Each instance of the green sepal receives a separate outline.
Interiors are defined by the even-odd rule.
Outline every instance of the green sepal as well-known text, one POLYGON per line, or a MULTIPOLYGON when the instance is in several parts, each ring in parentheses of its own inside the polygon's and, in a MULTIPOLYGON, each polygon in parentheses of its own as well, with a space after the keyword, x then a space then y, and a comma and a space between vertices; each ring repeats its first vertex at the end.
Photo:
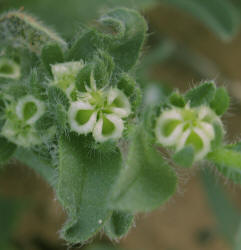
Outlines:
POLYGON ((195 152, 193 146, 188 145, 190 146, 185 146, 184 148, 177 152, 173 155, 173 161, 178 165, 182 167, 191 167, 194 161, 195 152))
POLYGON ((52 65, 63 62, 64 60, 64 55, 62 49, 59 45, 60 44, 55 43, 51 43, 46 45, 42 48, 41 54, 41 58, 44 65, 49 74, 52 75, 51 66, 52 65))
POLYGON ((112 205, 113 209, 124 211, 128 211, 133 213, 140 212, 146 212, 151 211, 157 208, 167 201, 174 193, 176 189, 177 179, 174 171, 169 167, 167 163, 162 157, 160 151, 159 153, 153 144, 151 136, 140 126, 137 129, 131 141, 128 155, 126 165, 122 172, 119 180, 113 191, 112 205))
POLYGON ((68 124, 68 120, 67 111, 69 107, 69 101, 67 97, 63 91, 61 89, 54 86, 52 86, 48 88, 48 98, 49 102, 48 109, 48 113, 41 119, 39 123, 44 121, 45 118, 48 125, 51 120, 52 120, 52 124, 57 126, 58 130, 61 132, 65 132, 67 128, 68 124))
POLYGON ((211 146, 212 150, 216 150, 214 149, 217 148, 222 145, 224 134, 224 130, 220 123, 214 122, 213 126, 215 134, 214 138, 211 143, 211 146))
POLYGON ((105 232, 110 239, 118 239, 126 235, 131 227, 134 221, 134 216, 131 214, 126 212, 120 211, 113 211, 113 213, 109 220, 106 223, 104 228, 105 232))
POLYGON ((120 77, 117 84, 118 89, 122 90, 129 99, 129 100, 131 103, 133 112, 137 111, 136 110, 139 106, 141 102, 142 98, 142 94, 140 89, 138 85, 132 77, 125 73, 121 73, 120 77))
POLYGON ((13 155, 17 147, 16 145, 10 142, 5 138, 4 137, 0 137, 0 165, 5 164, 10 160, 13 155))
POLYGON ((77 76, 76 78, 75 85, 78 91, 79 90, 81 92, 85 92, 86 90, 85 86, 91 87, 91 82, 93 79, 93 73, 94 65, 92 64, 86 64, 80 71, 77 76))
POLYGON ((216 87, 214 83, 212 82, 206 82, 190 90, 185 94, 185 98, 186 102, 189 102, 191 107, 194 107, 202 105, 209 105, 209 104, 214 98, 216 90, 216 87))
POLYGON ((218 88, 217 88, 214 99, 212 101, 210 104, 210 106, 216 113, 216 114, 220 116, 224 114, 227 110, 229 106, 230 99, 227 91, 226 88, 222 87, 218 88))
POLYGON ((208 160, 214 163, 218 170, 219 171, 225 176, 229 179, 231 179, 234 183, 239 184, 241 184, 241 142, 232 145, 228 145, 224 147, 220 147, 215 150, 208 155, 208 160))
POLYGON ((100 88, 110 84, 110 81, 111 77, 114 67, 114 62, 112 57, 107 53, 103 51, 99 51, 98 56, 97 55, 94 59, 94 71, 93 69, 94 79, 95 79, 97 88, 100 88))
POLYGON ((89 145, 91 138, 84 136, 77 136, 73 134, 69 134, 67 137, 63 136, 59 142, 59 182, 57 191, 57 195, 60 201, 67 213, 69 218, 61 232, 61 236, 70 243, 84 243, 101 230, 105 223, 110 217, 112 212, 109 206, 110 193, 120 171, 122 160, 121 154, 117 148, 115 150, 104 155, 100 154, 97 150, 90 149, 88 145, 89 145))
POLYGON ((169 100, 170 104, 174 106, 179 107, 181 108, 185 106, 186 103, 183 96, 176 92, 174 92, 170 95, 169 100))

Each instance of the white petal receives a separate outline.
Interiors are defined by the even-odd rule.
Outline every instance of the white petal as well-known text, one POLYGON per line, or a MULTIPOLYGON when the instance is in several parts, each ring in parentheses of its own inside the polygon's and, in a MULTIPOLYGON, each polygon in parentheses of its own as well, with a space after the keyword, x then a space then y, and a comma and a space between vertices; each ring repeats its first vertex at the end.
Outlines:
POLYGON ((201 129, 203 130, 210 140, 214 139, 215 135, 215 132, 213 126, 206 122, 200 122, 201 129))
POLYGON ((33 96, 31 95, 27 95, 19 100, 16 106, 16 113, 19 118, 19 119, 24 120, 24 108, 27 103, 32 102, 36 105, 37 109, 37 110, 33 116, 30 119, 26 120, 26 123, 29 124, 33 124, 44 114, 45 110, 45 106, 43 102, 37 99, 33 96))
POLYGON ((112 122, 115 127, 113 132, 112 133, 107 135, 103 135, 102 131, 103 127, 103 118, 100 118, 97 122, 94 128, 93 132, 93 136, 97 142, 103 142, 109 139, 118 139, 121 137, 124 127, 123 120, 117 116, 112 114, 107 114, 109 115, 105 115, 106 119, 107 119, 112 122))
POLYGON ((164 125, 166 125, 166 122, 168 122, 172 120, 178 120, 182 121, 182 117, 180 113, 176 109, 174 110, 175 109, 168 111, 164 111, 160 116, 157 121, 156 125, 155 132, 158 142, 164 146, 170 146, 175 145, 177 140, 182 133, 184 124, 180 124, 176 126, 176 127, 169 136, 166 136, 162 133, 164 125))
POLYGON ((191 129, 186 130, 183 134, 182 134, 177 143, 176 148, 177 151, 181 150, 185 145, 186 141, 189 136, 191 132, 191 129))
POLYGON ((194 131, 202 140, 203 144, 203 146, 202 150, 198 151, 195 155, 195 159, 194 160, 196 161, 201 160, 210 152, 211 148, 210 141, 211 141, 208 137, 205 132, 198 128, 195 128, 194 131))
POLYGON ((79 101, 76 102, 73 102, 70 107, 68 114, 69 119, 69 123, 72 131, 74 131, 80 134, 86 134, 92 131, 95 124, 96 123, 97 113, 95 112, 91 115, 89 119, 85 124, 81 125, 76 121, 76 116, 79 110, 93 110, 93 108, 90 104, 79 101))
POLYGON ((110 105, 112 105, 111 109, 113 113, 114 113, 120 117, 126 117, 130 115, 131 111, 131 106, 129 101, 125 94, 120 90, 115 88, 112 88, 108 91, 107 102, 110 105), (114 107, 116 106, 112 103, 114 102, 116 98, 118 98, 120 99, 122 104, 123 104, 123 107, 114 107))

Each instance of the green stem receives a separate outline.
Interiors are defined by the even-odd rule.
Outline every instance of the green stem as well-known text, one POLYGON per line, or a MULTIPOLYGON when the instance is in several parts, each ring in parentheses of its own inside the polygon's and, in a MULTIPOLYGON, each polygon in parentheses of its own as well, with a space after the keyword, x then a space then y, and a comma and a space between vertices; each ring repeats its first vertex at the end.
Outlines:
POLYGON ((208 160, 212 161, 214 163, 222 165, 241 171, 241 153, 237 151, 225 148, 226 147, 221 147, 212 152, 208 155, 208 160))

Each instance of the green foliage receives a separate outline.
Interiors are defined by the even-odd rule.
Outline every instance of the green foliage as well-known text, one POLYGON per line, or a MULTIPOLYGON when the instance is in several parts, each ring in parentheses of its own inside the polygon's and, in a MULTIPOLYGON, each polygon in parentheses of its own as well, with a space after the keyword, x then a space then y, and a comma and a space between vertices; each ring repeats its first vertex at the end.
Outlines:
POLYGON ((233 145, 228 145, 224 147, 221 147, 214 151, 209 154, 208 159, 215 164, 215 165, 220 172, 225 176, 233 181, 234 183, 239 184, 241 183, 241 144, 240 142, 233 145))
POLYGON ((116 9, 109 12, 100 19, 99 24, 100 25, 99 30, 103 30, 105 32, 101 32, 94 28, 90 29, 85 28, 80 36, 74 43, 72 47, 69 52, 68 60, 80 60, 89 61, 96 55, 97 49, 101 49, 108 52, 113 58, 115 63, 116 69, 119 71, 126 71, 135 65, 139 57, 140 53, 140 49, 142 48, 145 37, 145 33, 147 29, 146 23, 143 19, 137 12, 122 8, 124 9, 116 9))
POLYGON ((10 142, 6 139, 4 137, 0 137, 0 163, 1 165, 6 163, 13 155, 16 149, 16 145, 10 142))
POLYGON ((226 89, 223 87, 216 89, 215 97, 210 104, 211 108, 218 114, 216 115, 223 115, 227 110, 229 106, 229 103, 230 99, 226 89))
POLYGON ((118 176, 122 164, 120 152, 117 148, 113 151, 102 155, 96 150, 92 150, 88 148, 89 138, 83 136, 79 137, 72 134, 70 136, 61 138, 59 149, 60 166, 59 167, 59 182, 57 192, 58 197, 61 203, 66 210, 69 216, 69 219, 63 228, 61 234, 64 239, 71 243, 75 243, 84 242, 101 230, 104 224, 110 217, 112 213, 108 205, 108 202, 110 198, 110 192, 118 176))
POLYGON ((110 219, 106 222, 105 227, 105 232, 110 239, 118 239, 126 235, 129 230, 133 224, 134 218, 132 214, 120 211, 113 211, 113 213, 110 219))
POLYGON ((215 93, 216 88, 214 83, 210 82, 206 82, 190 90, 186 93, 185 98, 187 102, 190 102, 190 106, 193 107, 199 106, 203 104, 206 105, 208 104, 214 99, 215 93))
POLYGON ((173 159, 176 164, 183 167, 191 167, 193 163, 194 159, 194 150, 192 146, 187 146, 185 147, 176 153, 174 154, 173 159))
POLYGON ((43 62, 46 68, 49 72, 51 75, 51 69, 50 65, 57 64, 55 63, 60 63, 64 61, 64 56, 61 47, 56 43, 51 43, 46 45, 42 48, 41 57, 43 62))
MULTIPOLYGON (((183 95, 168 88, 149 87, 141 104, 142 91, 139 87, 133 74, 140 57, 147 30, 146 22, 138 12, 124 8, 112 9, 102 16, 94 27, 82 26, 73 42, 67 45, 61 38, 28 15, 18 11, 6 13, 0 17, 0 40, 3 65, 0 89, 1 108, 0 117, 2 122, 0 144, 0 163, 4 163, 13 156, 40 174, 53 188, 68 217, 67 221, 61 231, 61 235, 69 244, 84 243, 97 233, 103 231, 112 239, 118 239, 126 235, 133 223, 135 213, 152 211, 166 202, 176 191, 177 177, 175 172, 168 163, 172 159, 174 163, 182 167, 191 167, 193 162, 208 159, 222 166, 222 171, 226 168, 238 175, 241 170, 240 144, 229 146, 223 143, 224 129, 220 117, 228 108, 229 98, 225 88, 219 88, 212 82, 205 82, 183 95), (12 78, 5 73, 10 70, 5 62, 16 66, 18 77, 12 78), (164 159, 161 152, 166 149, 170 151, 170 159, 164 159)), ((169 46, 168 50, 171 54, 175 46, 169 46)))
POLYGON ((32 17, 26 14, 21 12, 14 11, 12 12, 8 12, 0 16, 0 42, 3 46, 10 43, 13 47, 27 47, 31 51, 40 54, 42 46, 47 42, 51 42, 52 41, 56 42, 65 48, 66 44, 65 41, 61 38, 54 32, 47 28, 37 21, 32 17))
POLYGON ((217 229, 232 245, 235 241, 235 234, 238 228, 240 217, 240 212, 235 208, 230 199, 227 192, 226 192, 221 184, 214 175, 210 169, 207 168, 201 171, 202 181, 206 192, 207 198, 209 202, 209 205, 212 210, 213 211, 217 221, 217 229))
POLYGON ((129 211, 134 213, 139 212, 145 212, 150 211, 158 207, 168 200, 175 191, 177 180, 175 173, 168 165, 157 150, 153 144, 152 138, 145 131, 141 125, 136 131, 132 139, 127 159, 126 166, 123 170, 120 178, 115 189, 112 203, 113 208, 125 211, 129 211))

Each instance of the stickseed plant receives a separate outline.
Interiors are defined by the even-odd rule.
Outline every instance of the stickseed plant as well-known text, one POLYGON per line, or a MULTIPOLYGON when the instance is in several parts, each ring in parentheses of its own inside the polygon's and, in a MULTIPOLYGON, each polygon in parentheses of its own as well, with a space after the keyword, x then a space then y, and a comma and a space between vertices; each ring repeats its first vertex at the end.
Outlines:
POLYGON ((112 239, 118 239, 124 236, 131 227, 136 213, 152 211, 166 202, 175 192, 178 180, 173 166, 190 167, 204 161, 214 163, 218 170, 236 183, 241 183, 241 143, 224 144, 225 130, 221 117, 229 107, 229 97, 225 87, 219 87, 212 81, 207 81, 183 94, 176 91, 157 101, 151 100, 144 102, 143 91, 135 80, 135 72, 146 36, 147 26, 142 16, 135 11, 123 8, 111 10, 100 18, 95 27, 82 27, 74 40, 69 44, 57 35, 30 16, 20 12, 9 12, 0 16, 0 157, 1 165, 14 158, 28 165, 40 174, 53 188, 59 201, 68 215, 68 219, 61 231, 61 237, 71 244, 84 243, 100 231, 104 232, 112 239))

